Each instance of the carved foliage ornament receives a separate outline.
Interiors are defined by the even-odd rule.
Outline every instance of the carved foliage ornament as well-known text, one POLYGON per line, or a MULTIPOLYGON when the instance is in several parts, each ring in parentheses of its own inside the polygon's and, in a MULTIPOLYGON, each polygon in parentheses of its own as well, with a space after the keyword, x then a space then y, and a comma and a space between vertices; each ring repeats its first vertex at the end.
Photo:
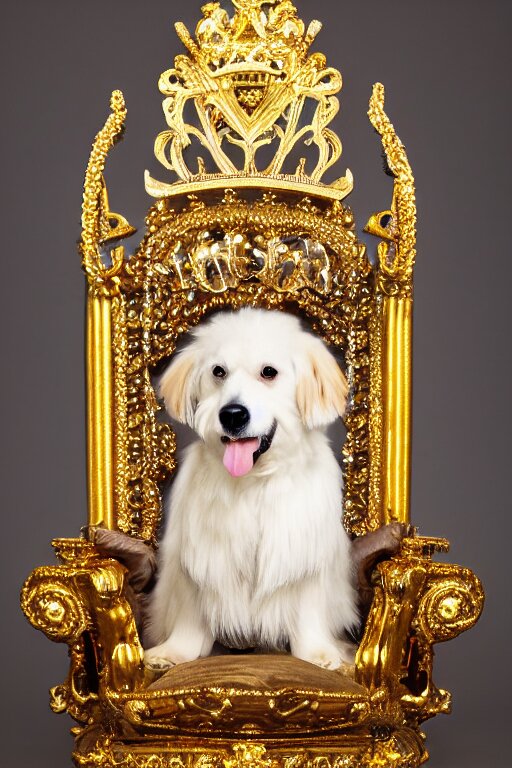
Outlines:
POLYGON ((107 740, 98 743, 95 749, 87 753, 75 752, 73 756, 76 764, 84 768, 96 765, 111 768, 413 768, 426 760, 427 756, 422 741, 412 729, 404 728, 386 740, 359 742, 348 754, 333 753, 324 747, 304 748, 298 745, 269 748, 259 742, 246 742, 234 743, 228 748, 193 748, 189 750, 172 747, 158 754, 151 754, 149 750, 134 751, 118 749, 107 740))
MULTIPOLYGON (((164 95, 163 108, 169 129, 158 134, 155 144, 155 155, 165 168, 175 173, 180 181, 174 185, 156 181, 146 171, 146 190, 156 197, 219 186, 225 176, 228 186, 258 186, 258 182, 277 189, 289 189, 292 183, 303 191, 317 188, 325 171, 335 163, 341 154, 341 141, 328 126, 340 107, 335 94, 341 89, 342 79, 338 70, 326 66, 325 56, 319 53, 308 54, 309 47, 322 27, 319 21, 312 21, 307 29, 290 0, 237 0, 232 19, 217 1, 203 6, 203 18, 197 23, 195 40, 182 23, 176 23, 176 31, 189 54, 176 56, 174 67, 161 74, 158 87, 164 95), (187 163, 186 152, 194 140, 203 153, 196 158, 197 171, 187 163), (301 154, 303 145, 316 148, 316 164, 308 173, 305 156, 301 154), (205 152, 216 171, 209 172, 203 156, 205 152), (305 117, 310 103, 313 115, 308 123, 305 117), (293 166, 286 169, 287 161, 293 166)), ((324 195, 340 200, 352 190, 352 177, 349 171, 323 191, 324 195)))

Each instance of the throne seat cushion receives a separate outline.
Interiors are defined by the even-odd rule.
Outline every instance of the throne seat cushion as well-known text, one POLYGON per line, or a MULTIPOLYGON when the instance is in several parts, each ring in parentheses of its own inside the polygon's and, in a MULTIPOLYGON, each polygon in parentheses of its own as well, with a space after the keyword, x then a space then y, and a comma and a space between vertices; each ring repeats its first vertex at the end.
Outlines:
POLYGON ((249 690, 268 690, 277 691, 287 688, 333 692, 345 691, 350 693, 363 690, 348 674, 338 670, 329 670, 284 653, 255 654, 226 654, 204 658, 174 666, 149 686, 149 690, 194 689, 199 685, 203 688, 219 688, 249 690))
POLYGON ((139 696, 126 703, 125 716, 138 731, 196 733, 266 734, 326 732, 361 725, 369 714, 368 692, 345 671, 324 669, 286 654, 239 654, 216 656, 177 665, 149 684, 139 696))

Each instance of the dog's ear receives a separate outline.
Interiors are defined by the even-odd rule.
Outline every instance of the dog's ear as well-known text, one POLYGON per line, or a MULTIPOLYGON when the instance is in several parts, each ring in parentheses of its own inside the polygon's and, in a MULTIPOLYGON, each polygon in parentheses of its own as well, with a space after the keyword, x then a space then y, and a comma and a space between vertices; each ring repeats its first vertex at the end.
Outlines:
POLYGON ((164 372, 160 380, 158 387, 159 394, 163 399, 169 415, 181 423, 186 423, 192 426, 195 406, 195 390, 196 378, 194 371, 196 360, 196 355, 192 346, 178 353, 164 372))
POLYGON ((347 380, 335 359, 321 340, 313 336, 308 336, 305 345, 305 354, 304 365, 299 372, 296 397, 298 407, 303 423, 311 429, 326 426, 344 414, 348 389, 347 380))

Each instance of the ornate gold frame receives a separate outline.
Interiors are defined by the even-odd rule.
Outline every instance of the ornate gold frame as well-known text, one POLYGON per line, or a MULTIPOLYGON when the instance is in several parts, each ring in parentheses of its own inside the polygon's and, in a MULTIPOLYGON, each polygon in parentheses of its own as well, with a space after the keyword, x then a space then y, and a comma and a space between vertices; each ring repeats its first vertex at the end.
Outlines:
MULTIPOLYGON (((119 241, 135 232, 126 219, 110 210, 103 174, 108 152, 122 133, 126 110, 121 92, 112 93, 110 116, 94 142, 85 178, 81 249, 87 281, 87 360, 89 527, 116 529, 155 545, 161 510, 161 485, 175 468, 175 437, 169 425, 159 420, 151 373, 173 352, 180 336, 214 309, 250 305, 299 311, 328 343, 343 350, 351 392, 342 457, 345 480, 345 525, 353 536, 366 534, 393 520, 409 525, 412 289, 416 215, 413 177, 405 150, 384 111, 384 86, 375 85, 368 114, 379 135, 394 184, 390 207, 370 217, 366 230, 380 239, 374 267, 357 239, 352 212, 342 201, 353 185, 351 172, 329 185, 321 182, 322 173, 340 156, 342 144, 328 126, 337 109, 341 75, 309 48, 321 25, 313 21, 306 29, 289 0, 236 0, 233 19, 216 3, 207 3, 193 39, 181 23, 176 29, 187 50, 160 79, 168 128, 156 138, 155 153, 165 167, 179 176, 173 184, 146 177, 147 190, 158 198, 147 214, 145 238, 129 259, 119 241), (293 173, 283 173, 284 161, 306 135, 319 154, 310 174, 302 157, 293 173), (184 151, 192 136, 211 152, 216 169, 210 172, 198 158, 196 174, 187 165, 184 151), (259 147, 277 142, 273 160, 264 167, 257 166, 259 147), (301 127, 304 103, 309 98, 315 103, 312 122, 301 127), (184 120, 184 105, 195 103, 199 128, 184 120), (237 167, 226 149, 226 142, 241 150, 241 165, 237 167), (300 247, 286 239, 292 233, 301 237, 300 247)), ((75 763, 81 766, 260 768, 418 766, 427 756, 419 724, 428 717, 449 710, 450 696, 432 681, 433 644, 449 639, 475 624, 483 605, 482 585, 468 569, 432 561, 434 551, 447 551, 447 541, 409 535, 398 554, 375 568, 373 599, 356 659, 355 679, 335 693, 306 687, 247 694, 235 688, 154 691, 142 662, 143 654, 131 606, 125 569, 115 560, 102 558, 87 538, 54 541, 61 565, 35 569, 22 590, 22 608, 34 626, 70 648, 70 669, 66 682, 52 689, 51 707, 57 712, 66 711, 77 721, 75 763), (259 729, 247 726, 247 706, 266 724, 259 729)))
MULTIPOLYGON (((201 296, 183 317, 179 312, 156 349, 145 350, 145 367, 157 364, 162 354, 171 355, 179 335, 213 307, 258 303, 275 308, 291 300, 315 320, 314 327, 331 343, 345 348, 347 365, 356 391, 362 359, 369 358, 369 389, 364 403, 354 401, 346 420, 348 434, 344 449, 346 524, 352 533, 367 532, 393 520, 409 523, 411 372, 412 278, 415 253, 415 209, 414 182, 405 151, 384 111, 384 88, 376 84, 370 105, 369 118, 382 138, 383 147, 395 180, 391 209, 372 215, 365 229, 382 238, 378 248, 379 270, 372 275, 363 246, 356 241, 352 212, 338 202, 328 203, 323 199, 304 198, 292 208, 286 198, 268 191, 259 199, 243 198, 232 188, 219 197, 188 195, 174 208, 170 198, 159 201, 148 214, 148 232, 137 254, 126 264, 122 246, 112 249, 112 266, 105 268, 98 246, 131 231, 126 221, 109 210, 102 175, 107 153, 121 131, 125 109, 122 94, 114 91, 111 104, 113 113, 96 139, 86 175, 83 222, 83 262, 89 281, 88 326, 88 366, 90 514, 89 525, 104 524, 151 539, 158 522, 154 482, 150 478, 160 477, 154 463, 172 468, 173 436, 153 419, 137 432, 150 459, 147 476, 140 479, 145 490, 144 509, 153 511, 153 519, 136 532, 128 521, 127 460, 127 383, 121 384, 126 365, 126 291, 129 285, 133 292, 130 300, 144 310, 138 315, 151 327, 151 290, 164 291, 172 270, 173 247, 182 246, 183 234, 218 227, 230 231, 244 226, 266 235, 267 241, 293 230, 306 231, 328 245, 337 257, 329 267, 343 278, 345 297, 339 287, 319 296, 299 277, 288 291, 278 287, 270 263, 261 273, 258 284, 246 283, 234 267, 228 281, 217 291, 206 284, 199 265, 192 263, 189 277, 179 273, 172 286, 181 302, 189 303, 186 292, 200 291, 201 296), (105 231, 98 237, 98 221, 115 221, 114 232, 105 231), (365 408, 368 412, 365 435, 361 437, 360 415, 365 408), (351 301, 342 318, 332 306, 351 301), (147 262, 152 260, 151 275, 147 275, 147 262), (156 249, 162 258, 147 256, 156 249), (346 316, 355 317, 348 328, 346 316), (381 223, 385 216, 389 221, 384 228, 381 223), (114 523, 114 500, 118 515, 114 523)), ((156 406, 147 371, 137 393, 146 404, 156 406)))

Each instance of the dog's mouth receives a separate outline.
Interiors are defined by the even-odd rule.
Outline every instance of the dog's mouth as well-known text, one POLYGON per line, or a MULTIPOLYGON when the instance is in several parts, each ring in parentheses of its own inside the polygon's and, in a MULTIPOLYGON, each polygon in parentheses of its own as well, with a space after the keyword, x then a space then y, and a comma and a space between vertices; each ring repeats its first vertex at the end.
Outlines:
POLYGON ((260 456, 270 449, 277 427, 277 423, 275 420, 271 429, 267 434, 257 437, 232 438, 226 435, 221 436, 221 440, 225 445, 223 463, 226 468, 233 477, 239 477, 248 473, 253 467, 260 456))

